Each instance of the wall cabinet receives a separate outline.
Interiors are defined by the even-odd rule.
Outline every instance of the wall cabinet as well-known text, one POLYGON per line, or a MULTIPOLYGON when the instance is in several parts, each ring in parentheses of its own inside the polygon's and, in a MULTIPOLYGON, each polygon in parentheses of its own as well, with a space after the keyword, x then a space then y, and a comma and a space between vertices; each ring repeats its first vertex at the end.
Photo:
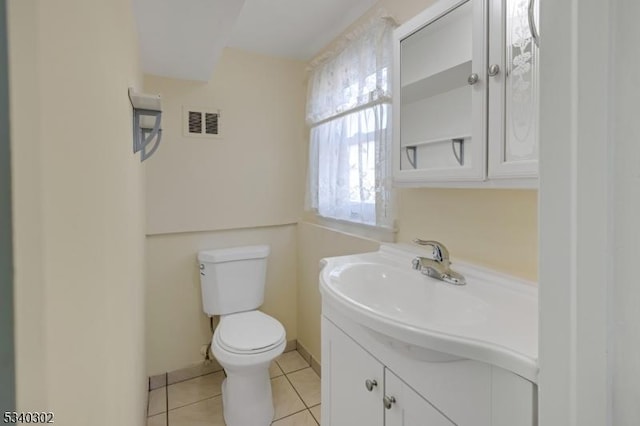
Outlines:
POLYGON ((394 181, 401 186, 536 186, 538 147, 538 57, 535 0, 441 0, 399 28, 394 32, 394 181))

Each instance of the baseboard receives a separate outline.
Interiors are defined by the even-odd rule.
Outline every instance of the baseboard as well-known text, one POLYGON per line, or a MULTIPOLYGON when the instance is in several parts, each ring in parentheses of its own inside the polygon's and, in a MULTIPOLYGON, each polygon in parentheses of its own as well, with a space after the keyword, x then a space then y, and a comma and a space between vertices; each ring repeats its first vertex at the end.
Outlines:
POLYGON ((291 340, 288 340, 284 350, 284 352, 294 351, 293 350, 297 349, 297 340, 295 339, 291 340))

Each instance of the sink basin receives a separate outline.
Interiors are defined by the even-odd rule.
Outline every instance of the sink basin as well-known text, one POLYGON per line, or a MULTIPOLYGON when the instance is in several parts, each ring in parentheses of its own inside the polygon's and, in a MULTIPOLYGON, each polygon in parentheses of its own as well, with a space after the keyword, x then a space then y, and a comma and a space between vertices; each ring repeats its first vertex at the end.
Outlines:
POLYGON ((429 255, 419 248, 396 244, 383 244, 378 252, 323 259, 319 286, 323 297, 323 304, 339 311, 373 332, 390 337, 403 344, 442 352, 499 366, 535 382, 537 378, 537 326, 538 318, 537 289, 534 284, 457 261, 453 267, 467 278, 467 286, 455 286, 424 275, 411 269, 411 260, 416 256, 429 255))
POLYGON ((409 269, 405 270, 377 263, 349 263, 332 270, 329 275, 334 290, 350 302, 379 315, 409 324, 429 323, 443 325, 468 325, 486 321, 489 305, 480 298, 453 285, 437 285, 430 279, 409 269))

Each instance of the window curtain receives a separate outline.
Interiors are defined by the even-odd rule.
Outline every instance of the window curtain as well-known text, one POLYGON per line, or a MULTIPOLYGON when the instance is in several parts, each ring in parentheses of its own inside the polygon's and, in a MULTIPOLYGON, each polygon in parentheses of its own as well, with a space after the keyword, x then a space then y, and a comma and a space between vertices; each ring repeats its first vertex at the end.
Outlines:
POLYGON ((391 184, 391 104, 392 31, 395 24, 389 19, 378 19, 351 37, 342 50, 311 70, 307 106, 307 122, 311 128, 310 136, 309 167, 306 207, 325 217, 385 227, 393 227, 391 184))

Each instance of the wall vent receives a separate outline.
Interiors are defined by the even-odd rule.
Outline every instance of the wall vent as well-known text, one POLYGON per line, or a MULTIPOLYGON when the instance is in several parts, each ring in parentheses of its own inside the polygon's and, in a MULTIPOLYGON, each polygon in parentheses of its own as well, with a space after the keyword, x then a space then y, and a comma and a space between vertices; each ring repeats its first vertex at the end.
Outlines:
POLYGON ((205 113, 205 133, 212 135, 218 135, 219 129, 219 113, 205 113))
POLYGON ((220 110, 208 108, 183 106, 183 110, 184 136, 190 137, 213 138, 221 137, 220 121, 221 117, 220 110))

